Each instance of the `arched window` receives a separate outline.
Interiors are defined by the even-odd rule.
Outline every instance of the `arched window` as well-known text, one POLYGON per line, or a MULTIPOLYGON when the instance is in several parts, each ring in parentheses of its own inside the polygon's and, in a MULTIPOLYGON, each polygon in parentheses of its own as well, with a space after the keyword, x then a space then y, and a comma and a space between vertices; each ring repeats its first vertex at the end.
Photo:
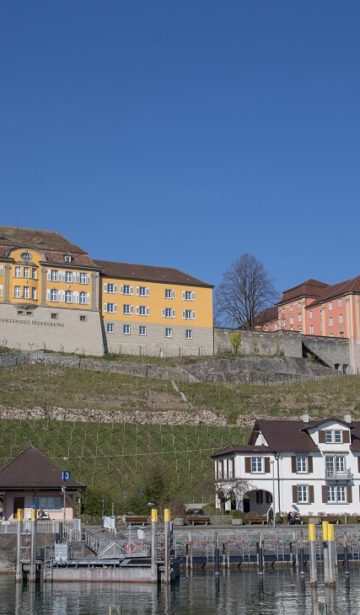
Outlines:
POLYGON ((53 301, 58 301, 58 293, 57 289, 51 289, 50 294, 50 300, 53 301))

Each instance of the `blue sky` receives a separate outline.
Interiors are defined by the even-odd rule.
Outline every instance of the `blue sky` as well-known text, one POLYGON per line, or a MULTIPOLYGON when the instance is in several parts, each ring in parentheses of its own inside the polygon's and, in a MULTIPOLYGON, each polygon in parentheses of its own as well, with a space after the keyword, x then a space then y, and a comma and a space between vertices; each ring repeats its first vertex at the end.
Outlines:
POLYGON ((264 263, 279 292, 313 276, 332 284, 359 274, 358 250, 360 185, 359 162, 360 66, 360 2, 323 0, 243 0, 216 2, 209 0, 115 0, 12 1, 0 3, 0 224, 56 230, 88 251, 95 258, 176 267, 215 285, 234 259, 248 251, 264 263))

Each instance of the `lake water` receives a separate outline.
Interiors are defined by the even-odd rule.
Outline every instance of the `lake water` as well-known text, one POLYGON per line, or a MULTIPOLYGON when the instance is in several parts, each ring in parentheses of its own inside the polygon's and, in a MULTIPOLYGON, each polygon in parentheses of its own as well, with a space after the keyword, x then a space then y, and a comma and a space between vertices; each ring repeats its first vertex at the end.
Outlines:
MULTIPOLYGON (((0 576, 0 615, 79 615, 163 615, 230 615, 234 614, 249 615, 312 615, 312 593, 307 578, 303 579, 295 570, 276 570, 266 571, 262 579, 256 571, 234 570, 221 572, 220 577, 215 577, 213 571, 197 571, 188 576, 182 575, 179 582, 169 588, 146 585, 106 584, 47 584, 40 586, 15 584, 12 577, 0 576)), ((317 596, 313 596, 313 601, 327 602, 327 609, 320 607, 319 613, 355 615, 360 614, 360 569, 354 569, 347 581, 341 571, 339 574, 336 590, 325 590, 320 582, 317 596)))

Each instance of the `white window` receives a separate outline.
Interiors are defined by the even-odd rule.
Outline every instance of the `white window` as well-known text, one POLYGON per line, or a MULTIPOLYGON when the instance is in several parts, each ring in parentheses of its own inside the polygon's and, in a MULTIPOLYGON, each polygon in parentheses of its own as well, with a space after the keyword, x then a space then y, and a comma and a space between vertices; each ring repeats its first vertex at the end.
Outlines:
POLYGON ((297 488, 297 497, 298 503, 308 503, 309 499, 308 498, 308 486, 306 485, 298 485, 297 488))
POLYGON ((333 317, 329 317, 329 326, 333 326, 333 317))
POLYGON ((133 308, 132 306, 128 304, 124 304, 123 307, 123 314, 127 314, 128 315, 133 313, 133 308))
POLYGON ((28 267, 24 267, 24 276, 25 278, 29 278, 30 276, 30 268, 28 267))
POLYGON ((345 486, 343 485, 329 485, 327 489, 327 501, 330 503, 335 503, 337 502, 346 503, 346 493, 345 486))
POLYGON ((313 319, 313 311, 311 310, 309 310, 309 319, 313 319))
POLYGON ((20 298, 21 296, 21 287, 19 286, 15 286, 14 289, 14 297, 16 298, 20 298))
POLYGON ((72 291, 67 290, 65 293, 65 303, 72 303, 73 299, 73 296, 72 291))
POLYGON ((65 255, 64 257, 64 261, 67 263, 71 263, 73 259, 74 258, 70 255, 65 255))
POLYGON ((19 278, 20 276, 21 278, 21 267, 17 266, 15 268, 15 277, 19 278))
POLYGON ((286 323, 285 319, 282 319, 281 324, 282 328, 285 328, 286 327, 286 323))
POLYGON ((183 312, 183 318, 188 320, 189 319, 194 319, 195 317, 195 312, 191 310, 186 310, 184 311, 183 312))
POLYGON ((298 314, 297 318, 298 322, 302 322, 302 315, 300 314, 298 314))
POLYGON ((192 333, 192 329, 186 329, 185 334, 186 341, 187 340, 192 340, 193 335, 192 333))
POLYGON ((105 292, 111 293, 115 293, 116 291, 116 285, 112 283, 108 283, 104 285, 104 288, 105 292))
POLYGON ((311 324, 309 330, 310 335, 312 335, 314 332, 314 325, 311 324))
POLYGON ((58 301, 58 293, 57 289, 51 289, 50 294, 50 301, 58 301))
POLYGON ((50 273, 50 280, 53 281, 58 281, 59 279, 59 274, 58 270, 51 270, 50 273))
POLYGON ((294 319, 293 316, 290 316, 290 320, 289 318, 290 322, 290 326, 291 325, 294 323, 294 319))
POLYGON ((297 456, 296 459, 296 472, 299 473, 306 473, 307 471, 307 457, 305 456, 297 456))
POLYGON ((106 325, 106 329, 107 333, 111 333, 111 334, 115 332, 115 324, 113 323, 107 323, 106 325))
POLYGON ((163 312, 163 317, 168 318, 174 318, 175 316, 175 310, 171 308, 164 308, 162 314, 163 312))
POLYGON ((37 270, 36 268, 32 268, 32 277, 33 279, 37 279, 37 270))
POLYGON ((343 324, 343 315, 341 314, 339 314, 338 319, 339 324, 343 324))
POLYGON ((147 335, 147 327, 144 325, 140 325, 139 328, 139 335, 147 335))
POLYGON ((338 306, 341 307, 342 305, 342 300, 343 302, 342 298, 338 298, 338 306))
POLYGON ((73 279, 73 273, 69 271, 66 271, 65 274, 65 282, 70 283, 72 283, 73 279))
POLYGON ((172 338, 173 332, 172 328, 170 327, 166 327, 165 330, 165 337, 170 338, 172 338))
POLYGON ((79 277, 80 284, 88 284, 88 277, 86 273, 84 272, 80 272, 80 279, 79 277))
POLYGON ((128 324, 124 324, 123 327, 123 334, 126 335, 130 335, 131 333, 131 326, 128 324))
POLYGON ((82 304, 86 304, 87 302, 87 293, 85 292, 80 292, 79 297, 79 303, 82 304))
POLYGON ((332 302, 329 302, 328 305, 328 309, 331 311, 333 309, 333 305, 332 302))
POLYGON ((344 455, 326 455, 325 460, 326 468, 326 472, 327 478, 334 478, 344 476, 346 472, 346 463, 344 455))
POLYGON ((251 460, 251 473, 259 473, 263 472, 263 458, 261 457, 252 457, 251 460))
POLYGON ((30 296, 30 290, 28 286, 24 286, 23 291, 23 298, 28 299, 30 296))
POLYGON ((139 307, 138 305, 137 313, 142 316, 147 316, 149 314, 149 310, 146 306, 140 305, 139 307))
POLYGON ((195 293, 191 291, 187 290, 188 291, 183 291, 182 296, 183 299, 186 300, 195 300, 195 293))
POLYGON ((32 299, 35 300, 37 299, 37 290, 36 288, 32 288, 31 291, 32 299))
POLYGON ((175 298, 175 291, 171 290, 173 289, 166 288, 165 291, 165 299, 171 299, 175 298))
POLYGON ((122 287, 122 294, 128 295, 132 294, 132 287, 130 285, 126 284, 125 283, 122 287))
POLYGON ((289 309, 291 313, 292 311, 293 313, 293 305, 290 305, 289 309))
POLYGON ((342 437, 342 431, 340 430, 325 430, 325 442, 328 443, 341 443, 343 442, 342 437))
POLYGON ((149 294, 149 288, 144 286, 139 286, 141 287, 137 287, 137 294, 140 296, 148 296, 149 294))
POLYGON ((109 313, 113 313, 116 312, 116 304, 112 303, 106 303, 105 306, 105 312, 109 313))

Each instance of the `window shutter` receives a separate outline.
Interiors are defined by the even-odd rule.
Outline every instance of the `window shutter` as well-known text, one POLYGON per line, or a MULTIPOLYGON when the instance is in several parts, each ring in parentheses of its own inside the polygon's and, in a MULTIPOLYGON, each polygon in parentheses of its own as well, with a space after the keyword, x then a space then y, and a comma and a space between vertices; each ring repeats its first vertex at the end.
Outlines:
POLYGON ((150 311, 150 310, 147 306, 146 308, 146 315, 149 315, 150 311))
POLYGON ((149 289, 150 288, 146 287, 145 292, 146 296, 149 296, 149 289))
POLYGON ((136 287, 136 295, 140 295, 139 294, 140 290, 139 292, 139 287, 136 287))
POLYGON ((120 294, 123 294, 124 287, 122 286, 124 285, 120 285, 120 294))
POLYGON ((328 486, 324 485, 322 487, 322 503, 327 503, 327 487, 328 486))
POLYGON ((89 304, 90 300, 90 293, 86 293, 86 303, 89 304))
POLYGON ((136 306, 136 313, 138 316, 139 312, 139 306, 136 306))
POLYGON ((104 283, 104 291, 107 292, 107 283, 104 283))
POLYGON ((186 314, 184 310, 182 313, 182 318, 185 319, 186 314))
POLYGON ((107 303, 104 303, 104 307, 103 308, 106 313, 107 311, 107 303))
POLYGON ((343 434, 343 443, 349 443, 350 441, 350 437, 349 437, 350 435, 348 430, 344 430, 342 436, 343 434))
POLYGON ((269 457, 265 457, 264 460, 265 473, 270 473, 270 459, 269 457))
POLYGON ((182 291, 182 298, 184 301, 185 297, 185 291, 182 291))
POLYGON ((74 291, 73 294, 73 300, 75 303, 79 303, 79 292, 74 291))
POLYGON ((308 473, 313 473, 313 460, 312 456, 309 456, 308 459, 308 473))
POLYGON ((133 314, 133 306, 130 306, 130 314, 133 314))
POLYGON ((118 289, 117 285, 114 285, 114 291, 115 293, 119 290, 118 289))
POLYGON ((172 318, 175 318, 175 309, 173 309, 172 312, 172 318))
POLYGON ((325 432, 323 431, 319 431, 319 443, 325 443, 325 432))
POLYGON ((352 503, 352 488, 349 484, 347 487, 347 503, 352 503))
POLYGON ((296 458, 297 457, 293 456, 291 458, 291 469, 292 473, 296 473, 296 458))
POLYGON ((130 295, 133 295, 133 286, 130 286, 130 295))
POLYGON ((292 487, 292 497, 293 503, 297 503, 298 501, 298 496, 297 487, 298 486, 294 485, 292 487))
POLYGON ((195 300, 195 292, 192 292, 191 295, 191 299, 194 300, 195 300))
POLYGON ((115 303, 113 306, 113 311, 116 312, 117 312, 117 306, 115 303))
MULTIPOLYGON (((47 299, 50 300, 51 300, 51 292, 49 288, 47 291, 47 299)), ((358 461, 360 461, 360 458, 358 458, 358 461)))
POLYGON ((310 504, 314 503, 314 487, 315 486, 311 485, 309 487, 309 502, 310 504))
POLYGON ((64 290, 60 290, 59 293, 59 300, 63 302, 65 301, 65 292, 64 290))
POLYGON ((250 457, 245 457, 245 472, 247 473, 251 473, 251 464, 250 457))
POLYGON ((162 316, 165 317, 165 309, 163 309, 162 312, 162 316))
POLYGON ((191 318, 194 319, 195 319, 195 311, 192 311, 191 314, 191 318))
POLYGON ((175 298, 175 291, 172 290, 171 293, 172 298, 175 298))
POLYGON ((51 278, 51 273, 48 269, 47 276, 47 278, 50 282, 51 278))

